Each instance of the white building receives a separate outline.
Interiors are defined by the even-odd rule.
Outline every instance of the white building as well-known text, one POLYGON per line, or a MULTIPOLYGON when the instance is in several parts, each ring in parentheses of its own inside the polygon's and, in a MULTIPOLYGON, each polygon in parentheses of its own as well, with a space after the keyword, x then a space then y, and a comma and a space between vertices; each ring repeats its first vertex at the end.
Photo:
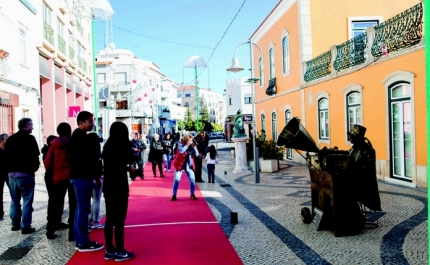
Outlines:
POLYGON ((157 65, 150 61, 139 59, 130 51, 125 49, 113 49, 108 47, 97 54, 96 73, 97 71, 97 91, 99 91, 99 101, 100 119, 99 123, 105 128, 103 138, 108 138, 108 129, 111 123, 116 120, 120 120, 127 124, 131 133, 138 132, 143 138, 147 135, 151 135, 155 132, 162 134, 169 132, 173 133, 177 131, 176 119, 183 119, 184 111, 178 104, 175 91, 180 86, 168 78, 162 73, 157 65))
POLYGON ((227 139, 230 140, 233 134, 234 120, 235 116, 239 110, 241 110, 245 133, 250 136, 249 132, 250 132, 252 124, 252 109, 253 103, 251 83, 244 83, 248 78, 238 78, 226 81, 226 87, 225 94, 227 103, 226 108, 226 112, 227 112, 225 128, 227 135, 227 139))
POLYGON ((43 143, 43 138, 41 122, 42 117, 41 112, 40 99, 41 95, 39 87, 40 82, 39 75, 39 56, 37 50, 41 45, 43 36, 42 31, 42 24, 38 14, 40 13, 41 1, 0 1, 0 21, 2 37, 0 39, 0 133, 12 134, 18 131, 17 122, 24 117, 30 117, 33 121, 34 129, 33 134, 37 140, 40 148, 43 143))
MULTIPOLYGON (((222 94, 216 92, 210 89, 198 87, 199 109, 201 110, 203 106, 201 105, 206 105, 208 110, 209 118, 210 122, 219 124, 223 124, 225 119, 225 102, 222 94)), ((180 100, 183 107, 189 107, 194 121, 196 118, 197 99, 196 98, 196 86, 185 86, 183 87, 178 87, 177 92, 177 96, 180 100)), ((199 118, 201 117, 199 112, 199 118)))

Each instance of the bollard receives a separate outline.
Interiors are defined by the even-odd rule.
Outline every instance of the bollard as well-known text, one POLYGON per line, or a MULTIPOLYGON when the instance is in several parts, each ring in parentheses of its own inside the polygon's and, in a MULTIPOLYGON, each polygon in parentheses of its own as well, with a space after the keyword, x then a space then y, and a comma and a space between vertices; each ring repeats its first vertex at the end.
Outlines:
POLYGON ((235 148, 233 147, 231 147, 231 158, 235 158, 235 148))
POLYGON ((227 175, 227 171, 224 171, 224 175, 227 175))
POLYGON ((237 224, 238 222, 238 213, 236 212, 231 212, 231 216, 230 223, 233 224, 237 224))

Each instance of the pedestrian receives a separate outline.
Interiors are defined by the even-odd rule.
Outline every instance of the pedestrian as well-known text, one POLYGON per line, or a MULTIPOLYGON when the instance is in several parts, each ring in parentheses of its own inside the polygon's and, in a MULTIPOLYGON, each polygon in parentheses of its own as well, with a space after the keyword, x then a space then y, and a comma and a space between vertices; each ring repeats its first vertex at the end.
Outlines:
POLYGON ((206 155, 206 147, 205 132, 201 131, 195 138, 197 147, 199 154, 194 157, 194 162, 195 166, 194 170, 195 176, 195 181, 199 183, 203 183, 204 181, 202 178, 202 157, 206 155))
POLYGON ((171 166, 172 156, 174 143, 170 133, 171 132, 167 132, 165 135, 164 139, 162 140, 163 146, 163 154, 164 170, 170 172, 171 168, 171 166))
POLYGON ((126 251, 124 245, 124 228, 128 205, 129 189, 127 172, 133 173, 135 169, 132 165, 134 154, 128 138, 128 129, 126 125, 120 121, 116 121, 111 126, 110 131, 110 135, 103 149, 103 158, 105 169, 105 178, 103 188, 103 192, 105 200, 106 210, 106 220, 104 233, 107 250, 105 253, 105 259, 109 260, 124 261, 135 257, 134 253, 126 251), (113 243, 113 234, 115 234, 115 246, 113 243))
POLYGON ((4 186, 5 182, 8 188, 9 188, 8 175, 6 168, 6 164, 5 160, 4 149, 5 144, 8 138, 8 135, 4 133, 5 134, 0 134, 0 221, 5 219, 4 218, 3 197, 4 186))
POLYGON ((50 141, 48 136, 49 150, 43 161, 47 172, 49 172, 52 176, 52 183, 51 192, 49 195, 47 217, 48 222, 46 228, 46 235, 48 239, 55 239, 55 231, 62 229, 69 229, 68 241, 74 241, 74 220, 76 209, 76 196, 72 185, 70 182, 70 175, 71 167, 70 162, 69 145, 71 138, 71 127, 67 122, 62 122, 57 127, 57 132, 59 136, 50 141), (68 193, 69 213, 68 224, 62 222, 62 216, 64 208, 64 203, 66 192, 68 193))
POLYGON ((78 128, 74 131, 69 145, 70 147, 71 170, 70 181, 74 188, 77 202, 77 208, 74 223, 74 238, 76 242, 76 246, 80 252, 86 252, 100 250, 105 246, 94 241, 90 241, 88 233, 88 219, 91 207, 91 199, 93 187, 93 182, 97 175, 97 169, 96 165, 98 161, 94 147, 87 133, 93 130, 94 122, 93 115, 87 111, 81 111, 77 116, 77 122, 78 128))
POLYGON ((162 144, 160 140, 160 136, 158 133, 154 133, 152 137, 152 140, 150 144, 150 152, 148 156, 148 162, 149 160, 152 164, 152 169, 154 177, 156 177, 156 166, 158 165, 160 176, 160 177, 164 177, 163 169, 162 168, 163 152, 163 148, 162 144))
POLYGON ((144 179, 143 166, 143 162, 142 155, 143 151, 147 148, 145 144, 142 139, 139 139, 138 134, 136 131, 133 136, 133 140, 131 140, 132 146, 134 153, 133 166, 137 169, 135 174, 130 174, 130 178, 134 181, 137 175, 143 180, 144 179))
POLYGON ((182 173, 184 170, 187 175, 189 179, 190 183, 190 200, 197 200, 195 194, 195 175, 193 169, 194 165, 193 164, 193 157, 198 156, 198 151, 194 142, 192 135, 187 133, 184 136, 178 146, 178 153, 176 159, 174 160, 174 164, 175 170, 172 196, 171 201, 177 201, 177 192, 182 173))
POLYGON ((93 166, 96 167, 96 175, 93 181, 93 186, 91 198, 92 199, 91 208, 91 212, 89 218, 89 222, 88 226, 92 229, 101 229, 105 227, 100 221, 99 215, 100 211, 100 205, 102 193, 103 179, 104 179, 103 172, 103 167, 101 149, 101 145, 99 139, 100 139, 95 132, 92 132, 87 135, 90 139, 94 149, 95 154, 97 157, 97 163, 93 166))
POLYGON ((215 183, 215 164, 218 163, 218 156, 216 148, 213 144, 209 147, 209 151, 206 155, 205 159, 207 162, 208 178, 208 182, 211 183, 215 183))
POLYGON ((35 232, 35 228, 31 227, 35 184, 35 173, 38 169, 40 164, 39 156, 40 154, 36 139, 31 133, 33 129, 33 121, 29 118, 22 118, 18 123, 19 131, 8 138, 5 147, 5 159, 7 167, 9 185, 11 198, 10 211, 10 216, 12 223, 12 231, 17 231, 21 229, 21 234, 29 234, 35 232), (21 197, 22 199, 22 209, 21 206, 21 197))

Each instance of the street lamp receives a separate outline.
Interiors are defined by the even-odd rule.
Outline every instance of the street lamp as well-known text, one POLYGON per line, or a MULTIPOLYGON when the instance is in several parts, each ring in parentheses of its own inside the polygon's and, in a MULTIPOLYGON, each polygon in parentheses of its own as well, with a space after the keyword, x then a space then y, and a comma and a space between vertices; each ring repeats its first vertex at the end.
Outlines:
POLYGON ((237 51, 239 47, 245 44, 250 44, 250 71, 251 77, 246 82, 251 83, 252 97, 253 102, 252 111, 252 135, 254 154, 254 164, 255 182, 258 183, 260 182, 259 170, 258 149, 256 146, 256 130, 255 99, 254 83, 258 81, 259 79, 253 77, 253 70, 261 65, 261 59, 256 67, 253 67, 253 45, 259 49, 260 53, 260 57, 262 57, 263 53, 260 47, 256 44, 250 41, 237 45, 234 53, 234 57, 232 60, 232 66, 226 70, 232 72, 239 72, 245 69, 239 65, 239 61, 236 56, 237 51))

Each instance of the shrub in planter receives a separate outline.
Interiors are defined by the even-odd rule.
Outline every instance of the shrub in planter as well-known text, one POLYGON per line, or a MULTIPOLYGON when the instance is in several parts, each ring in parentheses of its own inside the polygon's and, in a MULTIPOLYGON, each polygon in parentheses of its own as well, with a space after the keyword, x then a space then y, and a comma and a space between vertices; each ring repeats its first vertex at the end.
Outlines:
POLYGON ((260 154, 262 158, 266 160, 268 159, 272 159, 283 160, 284 152, 283 148, 276 145, 276 141, 272 140, 267 140, 263 142, 262 143, 260 147, 260 154))

